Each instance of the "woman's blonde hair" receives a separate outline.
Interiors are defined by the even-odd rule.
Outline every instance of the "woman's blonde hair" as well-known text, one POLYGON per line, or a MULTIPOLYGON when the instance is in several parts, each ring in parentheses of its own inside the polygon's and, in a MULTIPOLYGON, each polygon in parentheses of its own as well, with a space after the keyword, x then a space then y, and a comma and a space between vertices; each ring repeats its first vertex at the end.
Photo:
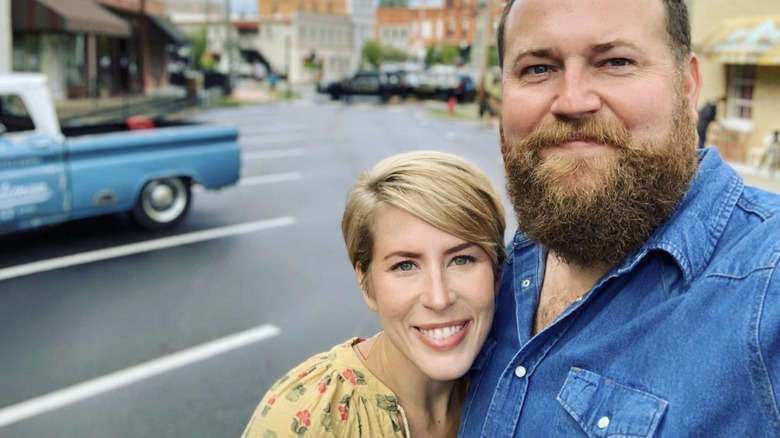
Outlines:
POLYGON ((362 270, 365 279, 372 260, 373 244, 372 225, 376 211, 382 206, 391 206, 407 212, 439 229, 483 248, 491 256, 497 280, 506 254, 504 243, 505 218, 500 196, 486 175, 473 164, 453 154, 434 151, 416 151, 396 155, 383 159, 370 171, 362 173, 349 192, 342 221, 342 231, 348 254, 353 268, 362 270))

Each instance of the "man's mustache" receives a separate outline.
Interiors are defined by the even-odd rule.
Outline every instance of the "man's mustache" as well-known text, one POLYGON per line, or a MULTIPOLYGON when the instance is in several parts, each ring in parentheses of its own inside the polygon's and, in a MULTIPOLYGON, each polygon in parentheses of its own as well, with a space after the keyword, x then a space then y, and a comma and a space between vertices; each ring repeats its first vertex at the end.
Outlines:
POLYGON ((564 143, 578 141, 610 145, 620 149, 630 149, 632 142, 631 134, 625 126, 617 120, 588 118, 589 119, 565 120, 556 120, 540 124, 530 133, 521 140, 518 145, 521 149, 537 151, 544 148, 556 146, 564 143))

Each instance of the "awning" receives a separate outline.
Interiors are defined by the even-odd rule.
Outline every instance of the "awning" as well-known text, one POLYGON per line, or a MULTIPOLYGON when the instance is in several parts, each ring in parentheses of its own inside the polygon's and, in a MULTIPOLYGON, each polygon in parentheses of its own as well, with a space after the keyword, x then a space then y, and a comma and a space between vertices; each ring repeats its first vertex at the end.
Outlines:
POLYGON ((151 24, 153 28, 156 28, 157 33, 166 41, 173 44, 184 45, 190 42, 189 38, 185 35, 172 23, 166 18, 152 15, 148 15, 151 24))
POLYGON ((702 44, 699 51, 710 58, 728 64, 748 64, 770 66, 780 65, 780 16, 774 17, 762 16, 730 19, 724 20, 721 24, 702 44))
POLYGON ((38 31, 94 34, 117 37, 130 37, 131 29, 128 23, 102 7, 91 0, 12 0, 12 25, 14 30, 23 31, 38 31))

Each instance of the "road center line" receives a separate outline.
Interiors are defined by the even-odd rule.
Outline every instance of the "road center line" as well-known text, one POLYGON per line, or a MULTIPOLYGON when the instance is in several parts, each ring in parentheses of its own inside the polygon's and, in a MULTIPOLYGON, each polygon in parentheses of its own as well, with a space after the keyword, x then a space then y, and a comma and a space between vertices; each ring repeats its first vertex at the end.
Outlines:
POLYGON ((295 224, 295 219, 291 217, 281 217, 274 219, 245 223, 206 230, 140 242, 50 259, 0 269, 0 280, 4 280, 62 268, 147 252, 240 234, 295 224))
POLYGON ((247 152, 242 154, 242 160, 245 161, 266 159, 290 157, 298 157, 304 155, 304 150, 301 148, 294 148, 292 149, 278 149, 259 151, 247 152))
POLYGON ((238 182, 238 186, 248 186, 280 182, 292 181, 301 179, 302 177, 301 173, 297 172, 291 172, 287 173, 272 174, 250 177, 242 177, 238 182))
POLYGON ((103 376, 68 387, 13 405, 0 409, 0 428, 73 404, 98 395, 124 387, 146 379, 214 357, 281 334, 280 329, 274 325, 266 324, 193 347, 103 376))

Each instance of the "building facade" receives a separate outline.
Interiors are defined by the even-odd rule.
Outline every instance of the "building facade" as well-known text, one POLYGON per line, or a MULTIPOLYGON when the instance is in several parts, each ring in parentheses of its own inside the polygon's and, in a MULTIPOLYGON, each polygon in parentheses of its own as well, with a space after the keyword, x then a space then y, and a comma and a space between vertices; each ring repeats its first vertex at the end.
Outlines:
POLYGON ((458 46, 464 53, 470 53, 473 67, 482 67, 488 47, 495 45, 495 33, 505 1, 500 0, 446 0, 442 6, 426 6, 424 2, 418 6, 410 7, 381 7, 377 9, 375 38, 382 45, 406 51, 413 58, 422 61, 428 47, 445 44, 458 46))
POLYGON ((162 3, 151 0, 11 0, 12 56, 13 71, 41 72, 47 75, 52 94, 55 99, 95 97, 106 95, 147 93, 166 84, 166 46, 179 37, 164 19, 165 9, 162 3))
POLYGON ((292 83, 310 83, 322 80, 332 80, 342 78, 360 67, 361 52, 364 42, 372 38, 374 31, 374 18, 376 9, 372 0, 265 0, 258 3, 261 49, 272 65, 284 65, 283 72, 287 73, 292 83))
POLYGON ((726 96, 726 104, 718 110, 719 124, 712 123, 707 141, 716 145, 728 160, 755 164, 763 153, 763 141, 772 129, 780 129, 780 3, 776 0, 746 0, 739 2, 724 0, 690 0, 693 46, 699 57, 703 86, 699 104, 721 96, 726 96))

